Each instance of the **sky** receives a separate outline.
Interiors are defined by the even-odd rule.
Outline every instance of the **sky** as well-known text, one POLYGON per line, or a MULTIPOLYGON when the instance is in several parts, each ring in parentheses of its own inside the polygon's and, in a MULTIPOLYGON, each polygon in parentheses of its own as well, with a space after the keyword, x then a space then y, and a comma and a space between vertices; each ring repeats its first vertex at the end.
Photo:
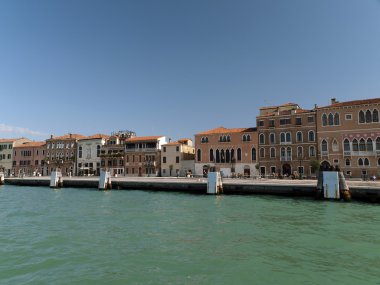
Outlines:
POLYGON ((260 107, 293 102, 306 109, 329 104, 331 97, 343 101, 380 97, 380 0, 143 0, 0 0, 0 138, 19 137, 23 136, 36 140, 43 140, 54 134, 76 133, 87 135, 123 130, 134 130, 138 136, 164 135, 173 139, 190 137, 199 132, 222 126, 229 128, 255 127, 260 107))

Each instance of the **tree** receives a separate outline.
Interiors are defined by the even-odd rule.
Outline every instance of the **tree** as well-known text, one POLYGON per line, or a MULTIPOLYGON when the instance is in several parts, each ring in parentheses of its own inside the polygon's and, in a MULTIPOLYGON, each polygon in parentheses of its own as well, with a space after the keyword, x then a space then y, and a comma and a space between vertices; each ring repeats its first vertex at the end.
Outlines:
POLYGON ((314 174, 317 170, 319 170, 320 165, 320 161, 315 159, 316 160, 311 160, 310 163, 311 169, 314 174))

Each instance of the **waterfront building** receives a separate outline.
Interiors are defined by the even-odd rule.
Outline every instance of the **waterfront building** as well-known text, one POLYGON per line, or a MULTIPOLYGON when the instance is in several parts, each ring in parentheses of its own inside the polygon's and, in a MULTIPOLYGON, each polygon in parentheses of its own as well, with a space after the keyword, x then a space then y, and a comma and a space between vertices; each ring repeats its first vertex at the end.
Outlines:
POLYGON ((3 174, 7 176, 14 175, 14 173, 12 173, 13 163, 13 148, 22 144, 26 142, 32 141, 26 138, 16 138, 14 139, 0 139, 0 171, 5 173, 3 174))
POLYGON ((101 167, 109 171, 110 171, 111 175, 116 176, 121 175, 125 175, 125 141, 128 139, 136 136, 135 132, 127 130, 113 132, 110 137, 106 140, 105 144, 101 148, 101 167))
POLYGON ((27 142, 17 145, 13 147, 13 153, 12 172, 16 176, 20 177, 25 176, 39 176, 44 175, 45 154, 46 147, 46 143, 43 141, 39 142, 27 142))
POLYGON ((210 171, 222 171, 224 176, 243 176, 248 177, 256 175, 257 151, 258 143, 257 132, 256 128, 229 128, 231 129, 221 127, 198 133, 195 136, 195 147, 196 151, 195 156, 195 173, 198 175, 206 175, 210 171))
POLYGON ((317 122, 319 151, 319 159, 322 165, 326 167, 338 165, 344 172, 346 176, 355 177, 359 177, 380 176, 380 123, 379 119, 380 105, 380 98, 340 102, 333 98, 330 105, 317 108, 317 122))
POLYGON ((46 154, 45 161, 46 175, 50 175, 52 171, 56 170, 57 168, 61 168, 62 175, 77 175, 76 161, 77 157, 77 148, 78 140, 86 137, 79 134, 70 134, 72 133, 61 136, 55 137, 53 135, 48 139, 46 141, 46 154))
POLYGON ((195 156, 195 149, 193 143, 191 139, 180 139, 180 140, 162 145, 161 160, 161 176, 166 177, 185 176, 193 174, 195 171, 195 166, 194 162, 195 156))
POLYGON ((143 137, 136 137, 130 138, 125 141, 125 172, 126 176, 161 176, 161 151, 162 145, 167 144, 166 136, 145 136, 143 137))
POLYGON ((317 160, 317 144, 316 119, 316 114, 315 110, 307 110, 300 108, 299 104, 291 103, 282 105, 260 108, 260 113, 257 117, 257 127, 259 148, 258 153, 259 167, 260 175, 265 176, 289 176, 293 175, 298 177, 300 175, 311 176, 315 176, 315 170, 311 166, 311 160, 317 160))
POLYGON ((86 175, 100 175, 101 163, 101 149, 105 144, 109 136, 102 134, 98 134, 91 136, 78 140, 78 147, 77 160, 76 162, 79 176, 86 175))

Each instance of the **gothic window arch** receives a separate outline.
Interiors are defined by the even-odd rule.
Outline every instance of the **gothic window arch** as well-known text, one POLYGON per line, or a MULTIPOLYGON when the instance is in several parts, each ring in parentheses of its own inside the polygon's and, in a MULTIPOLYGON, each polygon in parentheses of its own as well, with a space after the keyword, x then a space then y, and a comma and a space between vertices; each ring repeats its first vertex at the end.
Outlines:
POLYGON ((334 125, 334 117, 332 113, 331 112, 328 116, 328 125, 330 126, 334 125))
POLYGON ((241 161, 242 157, 241 149, 239 147, 237 150, 237 160, 240 161, 241 161))
POLYGON ((220 152, 218 148, 216 151, 216 163, 220 163, 220 152))
POLYGON ((365 151, 366 149, 366 143, 364 139, 362 137, 359 142, 359 151, 365 151))
POLYGON ((373 110, 372 121, 375 122, 379 122, 379 117, 378 110, 376 109, 373 110))
POLYGON ((335 113, 334 118, 334 125, 338 125, 336 126, 340 125, 340 118, 339 113, 335 113))
POLYGON ((296 135, 297 141, 298 142, 303 142, 303 135, 301 131, 298 131, 296 135))
POLYGON ((364 165, 363 160, 362 158, 359 158, 358 163, 359 166, 363 166, 364 165))
POLYGON ((337 151, 339 150, 338 143, 336 139, 334 139, 332 143, 332 151, 336 152, 337 151))
POLYGON ((365 117, 366 123, 371 123, 372 121, 372 114, 370 110, 367 110, 365 114, 365 117))
POLYGON ((366 151, 372 152, 373 150, 373 142, 371 138, 368 138, 366 144, 366 151))
POLYGON ((322 151, 327 152, 328 151, 328 147, 327 142, 326 140, 322 140, 321 145, 321 149, 322 151))
POLYGON ((366 158, 364 160, 364 164, 365 166, 369 166, 370 165, 369 160, 370 159, 366 158))
POLYGON ((214 154, 213 149, 210 149, 209 154, 209 158, 210 162, 214 161, 214 154))
POLYGON ((352 141, 352 145, 353 151, 359 151, 359 144, 357 139, 355 139, 352 141))
POLYGON ((252 160, 255 161, 256 161, 256 149, 254 148, 252 148, 251 155, 252 160))
POLYGON ((380 137, 377 137, 376 142, 376 150, 380 150, 380 137))
POLYGON ((351 150, 350 147, 350 143, 348 139, 345 139, 344 142, 344 151, 350 151, 351 150))
POLYGON ((202 155, 201 150, 202 149, 198 149, 197 152, 197 160, 200 161, 202 160, 201 153, 202 155))
POLYGON ((225 163, 225 151, 222 149, 220 152, 221 163, 225 163))
POLYGON ((363 111, 361 111, 363 110, 359 111, 359 123, 365 123, 365 115, 363 111))
POLYGON ((327 126, 327 116, 328 115, 324 114, 322 116, 322 124, 323 126, 327 126))
POLYGON ((225 153, 226 159, 226 163, 229 163, 230 161, 230 151, 228 148, 225 153))

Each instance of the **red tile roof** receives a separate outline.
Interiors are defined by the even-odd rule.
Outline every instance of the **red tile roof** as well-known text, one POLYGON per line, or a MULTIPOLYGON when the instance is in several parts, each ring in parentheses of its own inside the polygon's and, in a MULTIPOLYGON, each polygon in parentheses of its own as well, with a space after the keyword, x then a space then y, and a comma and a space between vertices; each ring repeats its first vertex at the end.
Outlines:
POLYGON ((284 104, 275 106, 271 106, 261 107, 260 110, 268 109, 272 109, 281 107, 294 106, 294 105, 298 106, 298 104, 294 103, 288 103, 284 104))
POLYGON ((351 106, 362 105, 368 105, 373 104, 380 103, 380 98, 373 98, 373 99, 355 100, 353 101, 339 102, 322 107, 318 107, 318 109, 330 108, 341 107, 351 106))
POLYGON ((110 137, 110 136, 103 134, 94 134, 96 135, 89 136, 79 140, 84 140, 99 139, 109 139, 110 137))
POLYGON ((36 142, 26 142, 20 145, 13 147, 16 148, 27 148, 38 147, 42 147, 47 144, 43 141, 40 141, 36 142))
POLYGON ((164 136, 145 136, 141 137, 134 137, 126 139, 125 142, 134 142, 147 141, 151 141, 156 140, 163 137, 164 136))
MULTIPOLYGON (((83 139, 87 137, 79 134, 64 134, 66 135, 55 137, 53 136, 52 140, 62 140, 79 139, 83 139)), ((48 139, 51 140, 51 138, 48 139)))
POLYGON ((222 126, 211 130, 210 130, 198 133, 195 135, 204 135, 219 134, 236 133, 249 132, 253 132, 254 130, 254 128, 231 128, 229 129, 222 126))

